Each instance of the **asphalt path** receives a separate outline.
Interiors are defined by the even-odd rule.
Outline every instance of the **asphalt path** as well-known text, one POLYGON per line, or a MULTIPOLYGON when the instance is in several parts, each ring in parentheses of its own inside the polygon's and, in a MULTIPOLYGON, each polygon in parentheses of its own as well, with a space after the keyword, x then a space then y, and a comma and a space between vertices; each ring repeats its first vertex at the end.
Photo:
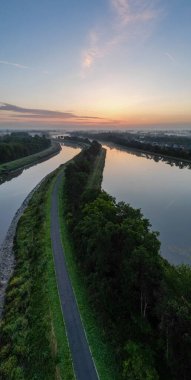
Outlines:
POLYGON ((63 173, 61 173, 57 178, 56 182, 53 189, 51 201, 51 237, 54 260, 57 283, 62 311, 64 320, 72 358, 75 375, 77 380, 98 380, 99 378, 92 357, 83 326, 73 290, 67 269, 61 237, 59 220, 58 199, 58 191, 62 179, 63 173))

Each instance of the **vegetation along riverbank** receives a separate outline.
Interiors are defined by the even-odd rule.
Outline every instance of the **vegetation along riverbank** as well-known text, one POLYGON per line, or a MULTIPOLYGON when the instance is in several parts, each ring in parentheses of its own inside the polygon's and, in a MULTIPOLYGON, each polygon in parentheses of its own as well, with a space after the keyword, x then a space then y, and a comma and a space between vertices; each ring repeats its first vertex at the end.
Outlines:
POLYGON ((83 160, 79 157, 66 168, 63 192, 64 218, 67 223, 67 228, 77 266, 82 275, 89 302, 115 358, 113 366, 117 363, 117 372, 110 378, 148 380, 165 379, 177 380, 181 378, 190 379, 190 366, 191 344, 190 338, 191 320, 190 316, 191 300, 191 269, 187 266, 174 267, 161 257, 159 253, 160 244, 157 233, 151 231, 149 221, 144 218, 141 212, 122 202, 118 203, 106 193, 98 188, 87 189, 89 167, 85 156, 83 160))
POLYGON ((60 144, 56 142, 51 141, 44 137, 35 136, 33 137, 26 133, 13 133, 0 139, 0 177, 4 177, 15 173, 20 170, 35 164, 44 160, 56 154, 60 151, 60 144))
POLYGON ((152 232, 149 221, 142 216, 141 212, 122 202, 118 203, 114 199, 101 189, 101 182, 105 156, 105 152, 97 142, 93 142, 90 147, 84 150, 65 166, 47 177, 33 197, 18 224, 14 248, 16 261, 13 275, 8 285, 4 312, 0 327, 1 340, 0 357, 0 375, 3 380, 12 379, 74 379, 71 356, 68 347, 56 283, 50 236, 50 198, 56 176, 64 169, 64 174, 59 197, 60 223, 68 270, 90 346, 101 380, 115 379, 138 380, 169 380, 190 379, 191 364, 191 342, 190 338, 191 322, 190 312, 191 306, 191 269, 186 266, 173 267, 159 255, 160 244, 157 233, 152 232))
POLYGON ((14 245, 15 265, 13 275, 10 279, 6 293, 6 297, 3 315, 0 327, 1 342, 0 351, 0 375, 1 379, 44 379, 74 379, 71 359, 65 332, 65 328, 61 311, 56 281, 51 247, 50 232, 50 197, 55 177, 57 172, 47 177, 38 190, 35 192, 18 224, 14 245))
POLYGON ((25 209, 26 209, 31 198, 35 192, 40 187, 41 183, 41 181, 28 195, 25 199, 20 207, 17 211, 15 215, 7 232, 5 239, 0 247, 0 320, 3 310, 4 301, 7 284, 10 278, 14 268, 14 260, 13 249, 14 239, 17 227, 18 222, 25 209))
POLYGON ((72 138, 87 138, 99 140, 102 143, 109 144, 114 147, 120 148, 128 151, 147 155, 147 157, 152 158, 156 161, 161 160, 182 167, 191 165, 191 139, 188 137, 169 136, 157 134, 151 135, 149 133, 145 133, 143 138, 142 133, 119 132, 100 132, 96 133, 90 132, 83 132, 85 131, 77 132, 70 133, 72 138))

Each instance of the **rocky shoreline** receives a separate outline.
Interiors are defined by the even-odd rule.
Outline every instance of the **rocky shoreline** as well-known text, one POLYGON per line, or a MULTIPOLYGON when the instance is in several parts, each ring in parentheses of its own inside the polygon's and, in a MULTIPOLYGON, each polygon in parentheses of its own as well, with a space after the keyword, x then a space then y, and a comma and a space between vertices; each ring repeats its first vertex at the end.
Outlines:
POLYGON ((46 177, 42 179, 28 195, 25 199, 20 207, 17 211, 12 221, 8 230, 5 238, 0 248, 0 320, 3 312, 5 296, 7 285, 12 274, 14 269, 15 262, 13 250, 14 239, 17 227, 18 222, 23 213, 27 207, 29 202, 33 195, 35 191, 37 191, 40 186, 45 179, 46 177))

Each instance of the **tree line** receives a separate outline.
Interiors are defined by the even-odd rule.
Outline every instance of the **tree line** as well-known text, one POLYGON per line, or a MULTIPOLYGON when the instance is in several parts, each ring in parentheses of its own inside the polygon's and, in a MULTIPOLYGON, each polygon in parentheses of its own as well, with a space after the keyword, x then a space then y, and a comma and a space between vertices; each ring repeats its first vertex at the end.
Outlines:
POLYGON ((42 137, 36 135, 34 137, 24 132, 13 132, 13 133, 5 135, 1 137, 0 138, 0 164, 1 164, 21 158, 30 155, 37 153, 51 146, 51 141, 44 136, 42 137))
POLYGON ((125 148, 132 148, 137 150, 149 152, 152 154, 162 155, 179 158, 180 159, 191 160, 191 143, 190 138, 184 137, 185 138, 167 136, 163 137, 158 136, 154 139, 153 137, 147 136, 146 141, 140 140, 138 134, 137 136, 127 132, 123 133, 107 132, 100 132, 96 133, 86 132, 73 132, 72 137, 79 134, 88 138, 92 138, 97 139, 101 141, 110 142, 121 146, 125 148), (184 147, 180 147, 180 143, 184 143, 184 147), (173 140, 174 144, 171 144, 173 140), (176 144, 178 146, 172 146, 176 144))
POLYGON ((174 267, 159 255, 160 245, 157 232, 151 232, 151 226, 148 220, 144 218, 140 210, 134 209, 129 205, 123 202, 117 203, 115 199, 100 189, 87 189, 88 178, 93 168, 97 155, 101 148, 100 144, 93 142, 90 148, 83 150, 67 167, 65 171, 65 185, 63 189, 63 199, 66 219, 71 239, 74 244, 75 257, 85 280, 90 302, 104 331, 107 338, 114 350, 120 373, 120 379, 133 380, 169 380, 190 379, 191 362, 191 268, 185 265, 174 267))

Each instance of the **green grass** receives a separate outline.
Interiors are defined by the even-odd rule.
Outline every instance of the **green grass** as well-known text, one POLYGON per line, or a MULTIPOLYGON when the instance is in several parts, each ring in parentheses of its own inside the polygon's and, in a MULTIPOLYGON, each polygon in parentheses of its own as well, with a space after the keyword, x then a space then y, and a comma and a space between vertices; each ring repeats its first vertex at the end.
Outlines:
POLYGON ((63 245, 68 269, 70 277, 77 301, 80 313, 84 326, 93 357, 96 365, 97 370, 99 374, 100 380, 111 380, 118 379, 117 368, 111 348, 106 341, 104 332, 100 326, 97 318, 88 301, 88 296, 85 283, 75 260, 75 253, 72 244, 63 215, 64 215, 64 204, 63 199, 62 188, 64 185, 64 178, 62 184, 59 190, 59 208, 60 224, 62 237, 62 241, 63 245))
POLYGON ((106 149, 102 148, 99 154, 96 158, 95 164, 94 165, 94 169, 88 180, 87 187, 87 189, 99 189, 101 185, 103 172, 104 166, 105 165, 106 149))
POLYGON ((45 159, 52 155, 56 154, 59 150, 59 148, 58 144, 52 143, 52 145, 48 148, 40 152, 16 160, 3 164, 0 165, 0 175, 7 174, 22 169, 27 166, 32 165, 39 162, 40 161, 45 159))

